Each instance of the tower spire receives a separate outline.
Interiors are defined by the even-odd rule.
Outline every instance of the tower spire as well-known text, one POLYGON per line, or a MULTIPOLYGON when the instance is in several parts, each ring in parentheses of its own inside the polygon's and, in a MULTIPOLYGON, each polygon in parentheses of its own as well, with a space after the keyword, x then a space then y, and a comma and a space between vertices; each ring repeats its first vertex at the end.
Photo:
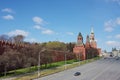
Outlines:
POLYGON ((78 35, 79 36, 83 37, 82 36, 81 32, 80 31, 78 35))
POLYGON ((77 45, 83 45, 83 37, 81 33, 79 32, 77 40, 77 45))
POLYGON ((91 28, 91 33, 95 34, 94 33, 93 27, 91 27, 91 28))

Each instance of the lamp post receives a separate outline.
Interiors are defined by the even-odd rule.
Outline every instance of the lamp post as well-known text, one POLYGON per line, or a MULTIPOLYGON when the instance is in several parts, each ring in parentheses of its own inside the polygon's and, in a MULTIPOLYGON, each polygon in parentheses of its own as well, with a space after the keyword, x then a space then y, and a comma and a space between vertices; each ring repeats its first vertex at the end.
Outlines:
POLYGON ((80 52, 79 54, 79 66, 80 64, 80 52))
POLYGON ((117 58, 118 56, 119 49, 117 52, 117 58))
POLYGON ((68 51, 70 50, 66 51, 65 52, 65 56, 64 54, 65 62, 65 69, 64 67, 65 71, 67 68, 66 63, 67 65, 66 60, 67 60, 66 53, 70 52, 68 51))
POLYGON ((66 51, 65 53, 65 71, 66 69, 66 51))
POLYGON ((38 57, 38 78, 40 75, 40 55, 41 51, 40 50, 38 57))
POLYGON ((45 51, 45 49, 43 49, 39 52, 38 57, 38 78, 39 78, 41 74, 40 73, 40 65, 41 67, 40 63, 41 61, 40 60, 40 56, 41 52, 45 51))
POLYGON ((120 57, 120 47, 118 47, 118 52, 117 56, 120 57))
POLYGON ((4 75, 5 76, 6 76, 7 70, 7 66, 5 64, 4 75))
POLYGON ((80 49, 78 55, 78 60, 80 66, 80 60, 81 56, 81 52, 80 49))
POLYGON ((118 57, 120 57, 120 46, 118 52, 118 57))

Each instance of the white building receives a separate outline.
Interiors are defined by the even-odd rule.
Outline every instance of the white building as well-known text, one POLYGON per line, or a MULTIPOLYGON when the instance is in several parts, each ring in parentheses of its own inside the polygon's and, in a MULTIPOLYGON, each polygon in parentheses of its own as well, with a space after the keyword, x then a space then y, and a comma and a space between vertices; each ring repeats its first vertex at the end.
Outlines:
POLYGON ((113 49, 112 50, 113 56, 115 57, 116 56, 120 57, 120 50, 118 50, 115 48, 113 49))
POLYGON ((110 53, 108 52, 102 51, 102 56, 107 57, 111 56, 110 55, 110 53))

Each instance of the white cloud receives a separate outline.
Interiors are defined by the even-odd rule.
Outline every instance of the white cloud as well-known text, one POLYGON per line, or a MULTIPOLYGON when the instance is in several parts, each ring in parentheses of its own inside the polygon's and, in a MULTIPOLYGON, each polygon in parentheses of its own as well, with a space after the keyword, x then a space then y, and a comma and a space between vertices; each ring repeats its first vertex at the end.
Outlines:
POLYGON ((115 37, 115 38, 120 39, 120 34, 117 34, 115 37))
POLYGON ((14 30, 16 31, 12 31, 7 34, 10 36, 22 35, 26 37, 27 35, 28 37, 29 32, 27 32, 23 30, 14 30))
POLYGON ((34 28, 39 30, 43 30, 44 28, 39 25, 35 25, 34 28))
POLYGON ((110 32, 112 32, 114 30, 113 27, 105 27, 105 31, 110 32))
POLYGON ((72 32, 67 32, 68 35, 74 35, 74 33, 72 32))
POLYGON ((28 38, 26 39, 25 40, 25 41, 32 42, 36 42, 38 41, 34 38, 28 38))
POLYGON ((114 30, 113 26, 114 28, 115 24, 113 20, 110 20, 104 23, 105 29, 105 31, 110 32, 112 32, 114 30))
POLYGON ((118 4, 119 6, 120 4, 120 0, 104 0, 107 2, 113 2, 118 4))
POLYGON ((116 41, 108 41, 105 43, 109 46, 116 47, 120 46, 120 42, 116 41))
POLYGON ((111 0, 114 2, 118 3, 120 6, 120 0, 111 0))
POLYGON ((35 16, 37 17, 33 17, 33 21, 37 24, 43 24, 43 19, 39 17, 35 16))
POLYGON ((119 16, 116 20, 116 24, 120 25, 120 18, 119 16))
POLYGON ((35 22, 37 24, 32 27, 39 30, 40 30, 42 34, 47 34, 48 35, 56 33, 53 31, 53 30, 42 27, 42 25, 43 25, 45 21, 43 21, 43 19, 37 16, 35 17, 33 17, 33 22, 35 22))
POLYGON ((108 39, 111 39, 113 37, 111 36, 107 36, 108 39))
POLYGON ((14 11, 12 9, 8 8, 4 8, 3 10, 2 8, 2 12, 14 13, 14 11))
POLYGON ((115 28, 115 27, 120 26, 120 17, 117 17, 117 18, 113 20, 113 19, 106 21, 104 24, 105 29, 104 30, 108 32, 112 32, 115 28))
POLYGON ((2 19, 9 20, 13 20, 15 18, 11 15, 7 15, 2 17, 4 18, 2 19))
POLYGON ((42 34, 46 34, 51 35, 49 34, 54 34, 54 31, 53 31, 49 29, 44 28, 39 25, 35 25, 34 28, 40 30, 42 34))
POLYGON ((49 34, 54 34, 54 31, 50 30, 51 29, 46 29, 42 31, 42 34, 46 34, 51 35, 49 34))

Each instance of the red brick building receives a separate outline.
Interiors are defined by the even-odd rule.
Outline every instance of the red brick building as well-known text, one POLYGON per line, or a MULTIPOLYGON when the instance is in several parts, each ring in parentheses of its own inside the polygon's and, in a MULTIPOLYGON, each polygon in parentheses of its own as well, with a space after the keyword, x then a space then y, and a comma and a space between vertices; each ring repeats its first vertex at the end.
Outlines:
POLYGON ((99 56, 101 52, 101 49, 99 48, 97 48, 97 44, 94 37, 95 37, 94 34, 93 28, 92 30, 91 28, 91 33, 89 36, 88 34, 86 38, 86 42, 84 45, 83 41, 83 37, 81 33, 79 33, 77 38, 77 42, 73 49, 73 53, 75 53, 78 60, 80 58, 82 60, 84 60, 90 57, 91 55, 91 57, 95 56, 93 57, 98 56, 99 56))

